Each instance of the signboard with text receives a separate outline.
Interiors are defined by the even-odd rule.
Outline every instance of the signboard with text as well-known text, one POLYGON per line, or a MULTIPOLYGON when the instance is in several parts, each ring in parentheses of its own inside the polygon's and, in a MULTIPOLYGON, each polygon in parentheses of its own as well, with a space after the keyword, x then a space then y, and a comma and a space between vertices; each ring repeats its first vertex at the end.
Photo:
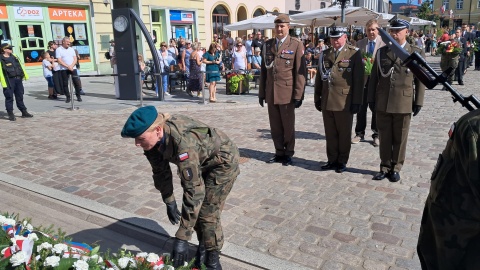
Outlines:
POLYGON ((0 4, 0 19, 8 19, 7 11, 6 6, 6 4, 0 4))
POLYGON ((185 23, 189 24, 193 23, 194 19, 194 12, 175 10, 170 10, 170 21, 176 23, 185 23))
POLYGON ((72 8, 50 7, 48 9, 49 13, 49 17, 51 20, 70 21, 86 21, 86 10, 84 9, 72 8))
POLYGON ((42 7, 28 6, 19 6, 15 5, 13 6, 14 14, 14 18, 18 20, 43 20, 43 16, 42 7))

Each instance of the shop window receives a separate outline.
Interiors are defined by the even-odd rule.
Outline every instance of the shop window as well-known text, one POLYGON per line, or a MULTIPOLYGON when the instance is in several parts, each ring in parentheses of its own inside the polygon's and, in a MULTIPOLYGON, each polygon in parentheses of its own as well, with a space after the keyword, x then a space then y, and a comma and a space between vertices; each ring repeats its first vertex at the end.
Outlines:
POLYGON ((26 65, 40 65, 42 60, 43 60, 41 56, 46 46, 46 42, 44 36, 43 28, 43 24, 34 23, 22 24, 24 23, 18 25, 18 29, 20 37, 18 44, 12 44, 20 47, 22 52, 23 60, 26 65))
POLYGON ((51 24, 52 35, 56 43, 60 46, 64 37, 69 37, 72 47, 78 51, 79 55, 80 61, 87 62, 91 61, 91 55, 88 36, 88 29, 86 23, 72 23, 70 22, 66 23, 62 23, 56 22, 51 24))
POLYGON ((10 31, 8 26, 8 22, 0 22, 0 37, 1 43, 10 43, 11 45, 11 40, 10 31))

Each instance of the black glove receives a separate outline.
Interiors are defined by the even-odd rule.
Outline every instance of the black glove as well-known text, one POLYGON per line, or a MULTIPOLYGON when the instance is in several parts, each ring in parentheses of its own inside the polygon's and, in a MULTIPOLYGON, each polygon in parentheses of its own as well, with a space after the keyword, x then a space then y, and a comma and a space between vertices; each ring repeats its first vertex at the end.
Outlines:
POLYGON ((183 240, 176 238, 175 239, 173 246, 172 258, 173 266, 176 268, 184 265, 185 262, 189 262, 189 246, 188 241, 183 240))
POLYGON ((316 102, 315 103, 315 107, 320 113, 322 111, 321 104, 321 100, 320 100, 316 102))
POLYGON ((368 105, 371 111, 374 112, 375 112, 376 108, 376 104, 374 102, 370 102, 369 104, 368 102, 368 105))
POLYGON ((265 99, 263 98, 259 98, 259 103, 261 107, 264 107, 264 103, 265 99))
POLYGON ((422 107, 423 106, 417 105, 413 105, 413 109, 412 107, 413 112, 413 116, 416 116, 420 111, 422 107))
POLYGON ((302 105, 303 101, 301 100, 294 100, 295 108, 298 108, 302 105))
POLYGON ((351 104, 350 108, 350 112, 353 114, 357 114, 360 110, 360 107, 362 107, 358 104, 351 104))
POLYGON ((167 214, 171 223, 174 225, 179 223, 181 215, 181 214, 177 207, 176 201, 172 201, 172 202, 166 204, 167 208, 167 214))

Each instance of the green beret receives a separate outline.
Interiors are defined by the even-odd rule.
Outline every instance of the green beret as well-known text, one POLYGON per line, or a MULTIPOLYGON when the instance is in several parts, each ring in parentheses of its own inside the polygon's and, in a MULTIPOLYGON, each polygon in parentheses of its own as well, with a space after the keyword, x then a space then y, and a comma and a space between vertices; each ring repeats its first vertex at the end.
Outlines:
POLYGON ((135 138, 143 134, 154 122, 157 119, 158 113, 154 106, 147 106, 136 109, 130 116, 127 120, 121 132, 121 136, 125 138, 135 138))

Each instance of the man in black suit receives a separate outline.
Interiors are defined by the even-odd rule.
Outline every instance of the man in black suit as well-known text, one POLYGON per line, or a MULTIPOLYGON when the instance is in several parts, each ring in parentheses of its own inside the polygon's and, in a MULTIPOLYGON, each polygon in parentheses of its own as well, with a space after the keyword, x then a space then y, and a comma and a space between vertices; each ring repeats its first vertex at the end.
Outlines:
POLYGON ((461 36, 461 32, 462 30, 461 28, 457 28, 454 34, 458 37, 456 39, 461 43, 462 51, 459 56, 459 62, 457 67, 455 71, 456 73, 455 75, 457 79, 459 85, 464 85, 463 80, 464 71, 466 70, 468 63, 468 56, 470 55, 468 46, 467 45, 466 38, 461 36))

